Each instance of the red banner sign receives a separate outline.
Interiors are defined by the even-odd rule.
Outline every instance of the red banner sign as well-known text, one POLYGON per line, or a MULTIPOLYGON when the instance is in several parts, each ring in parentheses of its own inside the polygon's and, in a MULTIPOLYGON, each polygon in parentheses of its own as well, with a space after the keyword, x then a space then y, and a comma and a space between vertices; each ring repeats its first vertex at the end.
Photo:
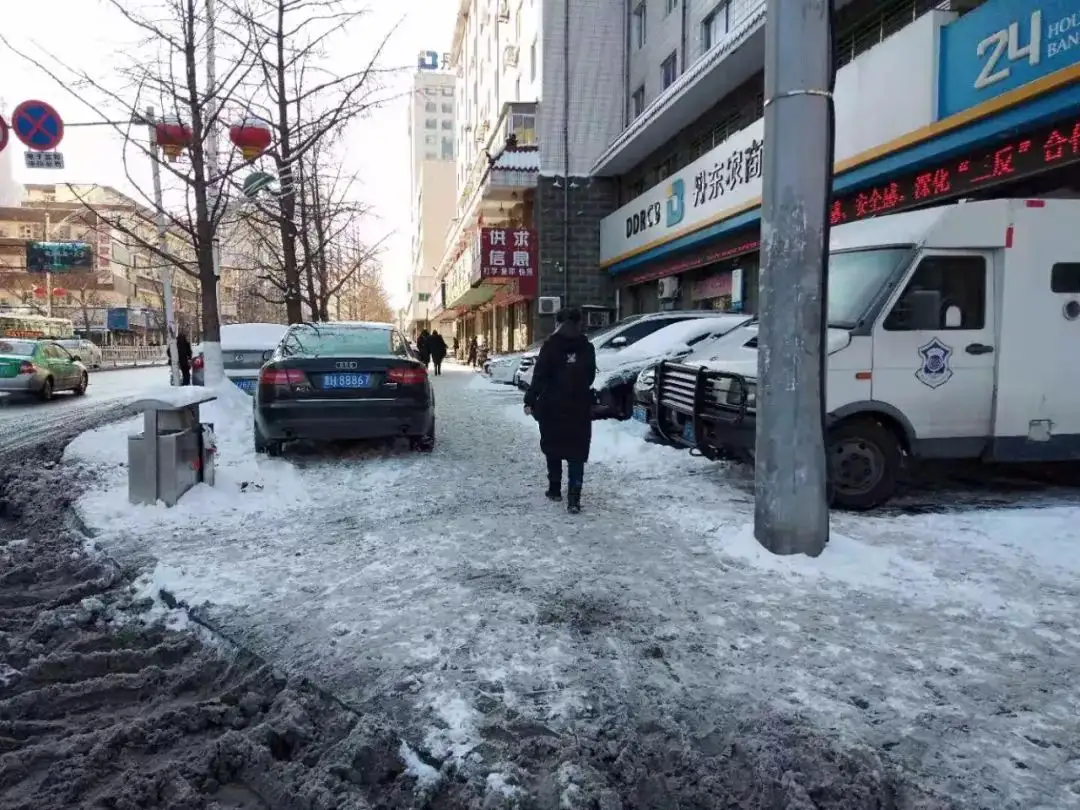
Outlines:
POLYGON ((531 229, 515 227, 506 228, 486 227, 480 229, 478 263, 480 267, 480 276, 482 280, 524 279, 535 279, 537 274, 537 242, 535 232, 531 229))

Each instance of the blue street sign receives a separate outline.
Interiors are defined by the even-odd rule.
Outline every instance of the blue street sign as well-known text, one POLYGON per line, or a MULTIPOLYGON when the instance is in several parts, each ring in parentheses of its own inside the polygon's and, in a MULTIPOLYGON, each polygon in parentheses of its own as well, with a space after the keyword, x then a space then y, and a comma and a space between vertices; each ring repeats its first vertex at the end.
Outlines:
POLYGON ((64 125, 60 116, 52 106, 39 100, 27 100, 18 105, 13 113, 11 126, 17 138, 31 150, 44 151, 55 149, 63 139, 64 125))

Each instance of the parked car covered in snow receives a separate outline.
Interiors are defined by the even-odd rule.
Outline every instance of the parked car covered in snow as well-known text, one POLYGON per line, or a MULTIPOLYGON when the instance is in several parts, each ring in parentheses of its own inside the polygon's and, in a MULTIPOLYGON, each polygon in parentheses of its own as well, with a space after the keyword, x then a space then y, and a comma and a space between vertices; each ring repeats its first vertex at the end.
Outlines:
POLYGON ((600 418, 630 419, 634 408, 634 384, 644 369, 653 368, 662 361, 686 358, 699 344, 710 343, 751 321, 750 315, 706 312, 706 316, 670 323, 639 339, 634 344, 620 349, 597 352, 598 373, 593 385, 597 400, 595 415, 600 418))
POLYGON ((493 356, 483 364, 482 370, 485 375, 489 376, 492 382, 509 385, 515 384, 515 377, 521 362, 526 357, 535 357, 543 341, 537 341, 520 351, 493 356))
MULTIPOLYGON (((253 393, 262 366, 270 357, 281 341, 288 327, 282 324, 260 323, 225 324, 221 329, 222 358, 225 376, 247 393, 253 393)), ((204 360, 202 344, 198 344, 193 348, 192 371, 192 384, 204 385, 204 360)))
POLYGON ((55 342, 64 347, 76 360, 80 361, 90 369, 100 369, 103 361, 103 352, 100 346, 85 338, 59 339, 55 342))
MULTIPOLYGON (((590 333, 588 337, 596 349, 599 366, 601 353, 619 351, 632 345, 656 331, 674 323, 717 315, 713 310, 670 310, 662 312, 632 315, 622 319, 613 324, 590 333)), ((520 389, 526 389, 531 383, 534 364, 540 348, 523 356, 514 377, 514 382, 520 389)))

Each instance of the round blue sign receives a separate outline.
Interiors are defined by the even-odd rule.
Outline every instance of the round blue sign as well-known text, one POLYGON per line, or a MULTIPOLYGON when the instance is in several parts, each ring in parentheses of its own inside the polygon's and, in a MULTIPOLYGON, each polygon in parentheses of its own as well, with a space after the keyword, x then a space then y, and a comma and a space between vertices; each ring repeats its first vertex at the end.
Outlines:
POLYGON ((32 151, 48 151, 56 148, 62 140, 64 133, 63 122, 56 110, 47 103, 36 100, 27 100, 17 106, 12 116, 11 126, 17 138, 32 151))

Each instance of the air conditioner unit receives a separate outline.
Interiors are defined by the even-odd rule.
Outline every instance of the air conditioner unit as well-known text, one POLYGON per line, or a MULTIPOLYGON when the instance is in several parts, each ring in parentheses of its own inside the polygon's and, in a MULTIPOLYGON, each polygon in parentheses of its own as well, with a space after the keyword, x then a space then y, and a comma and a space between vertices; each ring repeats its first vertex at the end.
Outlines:
POLYGON ((607 326, 609 322, 609 315, 607 311, 603 310, 589 310, 586 314, 586 327, 592 329, 607 326))
POLYGON ((658 284, 659 292, 659 298, 662 300, 670 300, 678 297, 679 293, 679 280, 677 276, 670 276, 659 280, 658 284))
POLYGON ((561 298, 556 296, 542 296, 538 298, 538 313, 542 315, 554 315, 561 309, 561 298))
POLYGON ((503 59, 505 64, 511 67, 515 67, 518 65, 519 57, 519 47, 516 45, 507 45, 504 49, 503 59))

